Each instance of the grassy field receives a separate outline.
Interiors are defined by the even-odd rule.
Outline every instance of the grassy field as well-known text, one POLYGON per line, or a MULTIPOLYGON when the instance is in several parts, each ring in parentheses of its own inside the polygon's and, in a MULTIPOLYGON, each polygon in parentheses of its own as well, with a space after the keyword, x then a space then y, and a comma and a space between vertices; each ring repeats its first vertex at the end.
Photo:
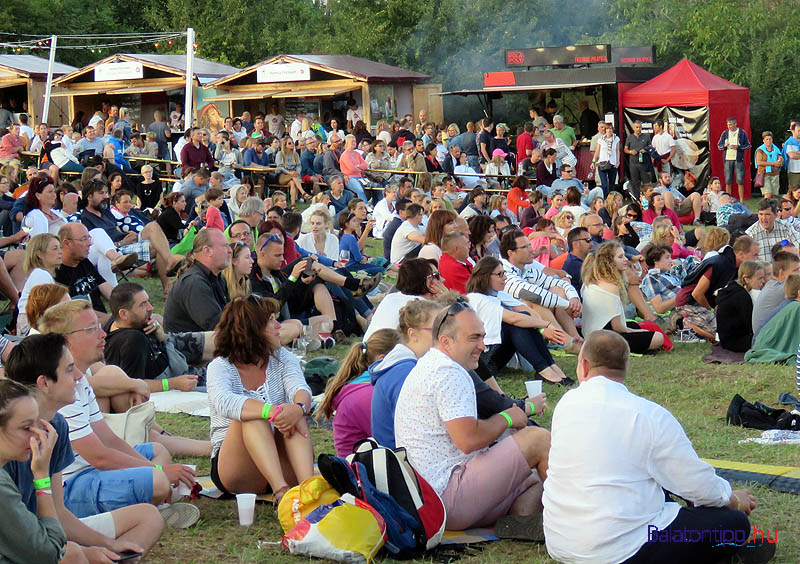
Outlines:
MULTIPOLYGON (((726 366, 703 364, 700 359, 710 346, 706 344, 678 344, 673 352, 633 359, 627 383, 630 390, 667 407, 680 421, 701 457, 777 465, 800 466, 800 450, 795 446, 766 446, 737 443, 742 438, 757 436, 759 432, 725 425, 725 413, 731 398, 737 392, 750 401, 758 400, 771 405, 782 391, 795 392, 794 369, 787 366, 742 365, 726 366)), ((196 527, 185 531, 167 530, 152 553, 150 561, 162 563, 231 564, 258 562, 280 563, 297 562, 297 558, 286 555, 277 547, 257 550, 257 540, 279 542, 282 533, 270 505, 258 504, 255 525, 247 529, 238 527, 235 502, 204 499, 195 502, 201 508, 202 518, 196 527)), ((796 510, 799 499, 794 495, 779 493, 757 486, 752 488, 760 504, 751 515, 752 523, 761 528, 778 529, 780 540, 775 563, 800 563, 800 516, 796 510)), ((468 549, 459 555, 464 563, 551 563, 543 545, 505 541, 468 549)), ((173 433, 199 438, 208 438, 208 420, 199 417, 159 414, 158 421, 173 433)), ((521 397, 524 393, 524 373, 516 371, 504 371, 499 380, 506 393, 521 397)), ((330 430, 319 427, 312 430, 316 453, 334 453, 330 430)), ((549 408, 539 422, 548 427, 552 410, 563 392, 559 387, 545 384, 549 408)), ((156 280, 146 280, 157 311, 163 310, 156 280)), ((561 357, 556 359, 567 374, 575 374, 575 357, 561 357)), ((183 462, 196 463, 201 474, 210 473, 208 459, 187 459, 183 462)), ((347 350, 337 346, 332 353, 341 358, 347 350)))

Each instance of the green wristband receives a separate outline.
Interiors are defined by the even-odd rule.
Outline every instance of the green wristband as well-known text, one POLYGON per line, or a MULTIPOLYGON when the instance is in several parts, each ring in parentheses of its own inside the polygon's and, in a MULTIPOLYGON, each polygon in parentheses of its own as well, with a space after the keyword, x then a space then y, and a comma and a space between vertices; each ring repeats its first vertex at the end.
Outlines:
POLYGON ((295 277, 290 275, 288 278, 289 281, 293 283, 296 283, 298 279, 298 278, 295 277))
POLYGON ((504 417, 507 421, 508 425, 508 428, 511 428, 513 425, 513 421, 510 415, 504 412, 500 412, 500 415, 504 417))
POLYGON ((265 403, 262 409, 262 411, 261 415, 262 419, 268 420, 269 418, 270 412, 272 408, 272 405, 268 403, 265 403))
POLYGON ((162 387, 163 391, 169 391, 169 382, 167 378, 163 378, 165 379, 162 379, 162 387))
POLYGON ((528 401, 524 403, 526 403, 530 408, 531 412, 531 415, 535 415, 535 408, 532 402, 528 401))
POLYGON ((159 470, 163 471, 163 467, 161 465, 155 464, 154 467, 159 470))
POLYGON ((48 478, 38 479, 33 481, 33 485, 35 490, 47 489, 51 487, 51 479, 49 476, 48 478))

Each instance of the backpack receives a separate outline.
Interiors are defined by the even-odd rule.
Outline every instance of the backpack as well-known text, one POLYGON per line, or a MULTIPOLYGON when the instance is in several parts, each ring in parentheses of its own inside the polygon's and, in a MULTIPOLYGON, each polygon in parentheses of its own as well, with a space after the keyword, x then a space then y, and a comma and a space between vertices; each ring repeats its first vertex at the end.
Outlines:
POLYGON ((777 429, 792 430, 800 430, 800 415, 794 414, 785 410, 771 408, 759 402, 752 403, 748 402, 737 393, 733 398, 728 408, 726 420, 729 425, 734 425, 761 430, 777 429))
POLYGON ((405 559, 418 555, 419 551, 414 529, 417 525, 416 520, 407 512, 389 495, 379 491, 369 480, 364 464, 350 463, 343 458, 325 454, 318 456, 318 465, 320 472, 327 482, 342 495, 348 494, 367 503, 378 512, 384 521, 386 534, 385 548, 394 558, 405 559))
POLYGON ((334 358, 328 356, 314 357, 306 363, 304 370, 304 377, 311 390, 313 396, 324 393, 328 380, 336 375, 339 367, 339 362, 334 358))
POLYGON ((399 448, 394 450, 380 446, 374 438, 369 438, 356 443, 353 454, 347 457, 348 462, 364 464, 369 480, 376 485, 379 490, 390 495, 417 521, 416 533, 419 551, 429 550, 440 544, 445 530, 446 510, 440 497, 430 485, 409 463, 405 448, 399 448))

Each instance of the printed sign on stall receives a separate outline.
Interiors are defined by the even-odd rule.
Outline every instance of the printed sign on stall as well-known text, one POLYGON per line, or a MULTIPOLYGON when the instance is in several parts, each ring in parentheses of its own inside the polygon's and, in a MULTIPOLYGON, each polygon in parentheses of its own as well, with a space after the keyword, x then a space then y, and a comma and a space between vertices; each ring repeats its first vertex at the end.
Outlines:
POLYGON ((257 83, 267 83, 291 81, 305 81, 310 80, 310 70, 309 65, 302 63, 274 63, 263 65, 257 68, 257 83))
POLYGON ((143 78, 143 68, 141 63, 133 61, 122 61, 118 62, 101 64, 95 67, 94 72, 94 81, 111 81, 118 80, 139 79, 143 78))

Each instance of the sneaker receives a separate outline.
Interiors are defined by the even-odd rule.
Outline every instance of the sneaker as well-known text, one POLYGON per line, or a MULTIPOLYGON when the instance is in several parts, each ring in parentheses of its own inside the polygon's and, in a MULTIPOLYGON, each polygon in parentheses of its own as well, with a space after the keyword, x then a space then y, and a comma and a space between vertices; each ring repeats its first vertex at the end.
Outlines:
POLYGON ((500 517, 496 522, 494 531, 496 536, 502 539, 512 539, 542 542, 545 540, 542 513, 529 516, 521 516, 505 515, 500 517))
POLYGON ((674 336, 673 341, 679 343, 697 343, 705 340, 699 336, 691 329, 680 329, 675 332, 674 336))
POLYGON ((180 502, 171 504, 159 506, 159 511, 167 524, 170 528, 179 529, 186 529, 196 524, 200 517, 200 509, 190 503, 180 502))
POLYGON ((321 348, 326 350, 331 348, 335 346, 337 341, 332 337, 330 333, 320 333, 319 338, 321 342, 321 348))

